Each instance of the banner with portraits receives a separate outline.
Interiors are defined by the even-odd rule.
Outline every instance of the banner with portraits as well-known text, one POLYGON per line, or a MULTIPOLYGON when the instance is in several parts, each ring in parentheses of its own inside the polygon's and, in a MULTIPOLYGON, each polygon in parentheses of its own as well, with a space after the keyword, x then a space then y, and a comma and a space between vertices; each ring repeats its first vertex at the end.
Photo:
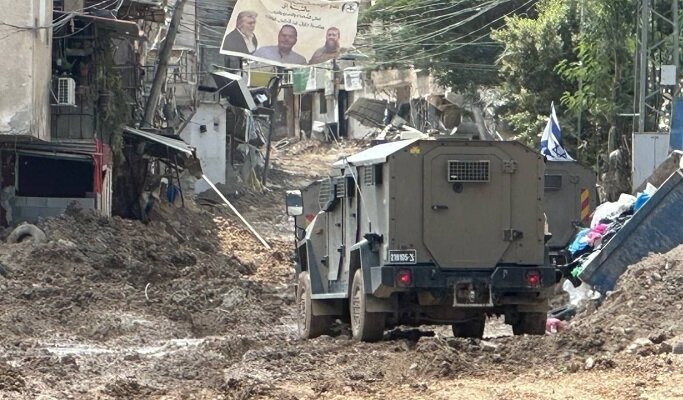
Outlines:
POLYGON ((313 0, 238 0, 235 6, 222 41, 220 53, 225 55, 241 57, 273 65, 287 67, 320 64, 336 58, 351 49, 356 36, 359 7, 359 1, 313 0))

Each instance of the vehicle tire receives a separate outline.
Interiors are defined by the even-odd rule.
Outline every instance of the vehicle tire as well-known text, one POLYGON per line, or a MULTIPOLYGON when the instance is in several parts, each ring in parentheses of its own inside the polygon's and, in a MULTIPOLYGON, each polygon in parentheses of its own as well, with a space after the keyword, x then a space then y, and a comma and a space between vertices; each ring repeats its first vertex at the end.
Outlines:
POLYGON ((311 285, 308 271, 304 271, 299 274, 297 289, 297 301, 298 309, 297 322, 298 334, 301 339, 311 339, 322 335, 327 332, 331 324, 331 316, 319 316, 313 315, 312 309, 313 301, 311 298, 311 285))
POLYGON ((514 335, 520 335, 524 334, 535 335, 545 335, 545 328, 547 317, 547 313, 535 312, 531 312, 529 313, 520 313, 518 321, 512 325, 514 335))
POLYGON ((469 338, 476 338, 481 339, 484 333, 486 318, 483 314, 464 322, 452 324, 452 330, 454 337, 469 338))
POLYGON ((381 340, 384 332, 386 315, 385 313, 371 312, 367 312, 366 306, 367 296, 363 289, 364 285, 362 272, 359 268, 354 275, 351 290, 351 296, 349 306, 352 336, 355 341, 372 342, 381 340))
POLYGON ((7 243, 18 243, 28 238, 32 239, 34 243, 44 243, 47 239, 45 233, 41 229, 36 226, 32 224, 24 223, 15 228, 6 239, 7 243))

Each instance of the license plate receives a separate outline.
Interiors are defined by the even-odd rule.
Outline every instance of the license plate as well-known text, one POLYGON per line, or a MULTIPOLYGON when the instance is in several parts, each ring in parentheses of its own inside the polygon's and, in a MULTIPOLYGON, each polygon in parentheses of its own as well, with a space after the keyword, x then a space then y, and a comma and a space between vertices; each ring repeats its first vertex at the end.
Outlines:
POLYGON ((416 264, 417 257, 416 256, 416 250, 389 250, 389 263, 396 264, 416 264))

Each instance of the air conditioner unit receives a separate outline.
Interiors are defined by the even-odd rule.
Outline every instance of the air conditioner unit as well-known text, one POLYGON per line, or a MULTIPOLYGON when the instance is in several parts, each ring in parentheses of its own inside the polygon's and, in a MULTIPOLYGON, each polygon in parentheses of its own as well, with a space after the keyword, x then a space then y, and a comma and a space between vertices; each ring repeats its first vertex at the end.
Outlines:
POLYGON ((61 77, 63 78, 58 78, 57 97, 57 105, 66 105, 73 106, 76 104, 75 99, 75 89, 76 85, 74 79, 66 77, 61 77))

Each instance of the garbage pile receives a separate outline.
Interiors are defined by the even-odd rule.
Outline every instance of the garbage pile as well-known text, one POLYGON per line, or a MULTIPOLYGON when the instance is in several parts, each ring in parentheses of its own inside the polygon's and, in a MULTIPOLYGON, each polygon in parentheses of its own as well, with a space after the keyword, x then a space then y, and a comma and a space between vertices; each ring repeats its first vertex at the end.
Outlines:
POLYGON ((636 196, 622 193, 616 202, 606 202, 597 207, 593 214, 590 227, 579 230, 567 249, 576 266, 572 271, 573 277, 578 277, 587 264, 591 262, 615 234, 621 230, 624 226, 658 189, 650 185, 636 196))

